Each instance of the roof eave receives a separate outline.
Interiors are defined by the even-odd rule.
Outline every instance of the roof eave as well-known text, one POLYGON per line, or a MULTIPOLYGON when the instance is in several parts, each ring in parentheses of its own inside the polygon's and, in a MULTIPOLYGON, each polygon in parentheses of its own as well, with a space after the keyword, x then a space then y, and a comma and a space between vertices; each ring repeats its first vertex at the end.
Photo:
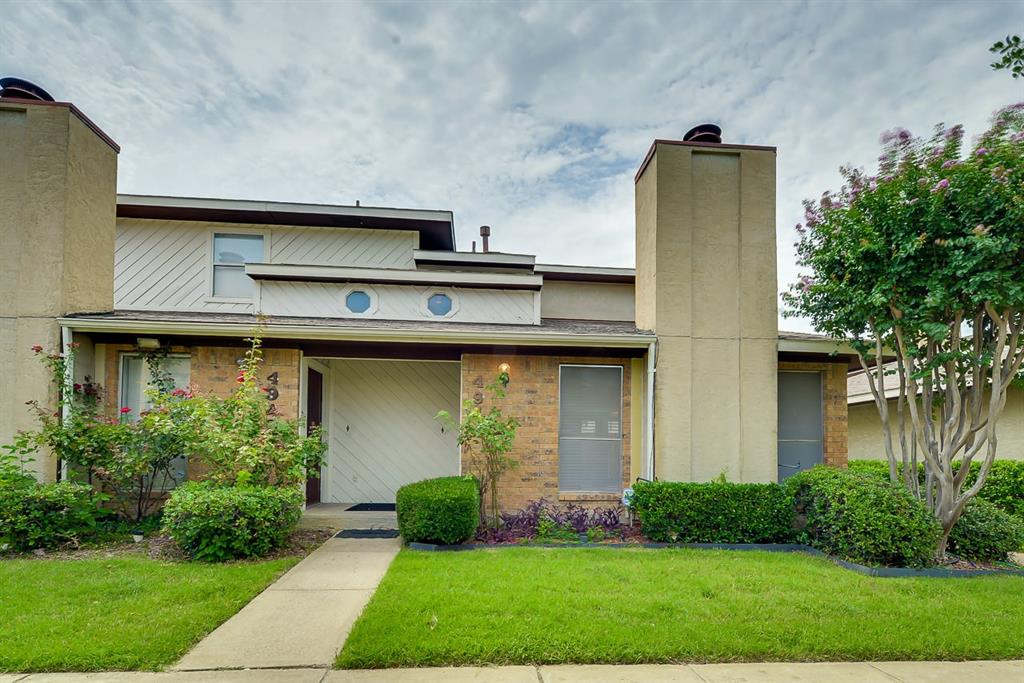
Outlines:
MULTIPOLYGON (((359 328, 328 326, 271 323, 264 326, 263 333, 264 338, 328 341, 396 342, 401 343, 452 343, 488 345, 561 346, 624 348, 646 348, 656 340, 653 335, 639 334, 577 334, 561 332, 508 330, 497 331, 417 329, 359 328)), ((248 323, 184 321, 164 321, 75 317, 64 317, 57 321, 77 332, 121 334, 144 334, 211 337, 222 336, 234 337, 252 335, 254 326, 248 323)))

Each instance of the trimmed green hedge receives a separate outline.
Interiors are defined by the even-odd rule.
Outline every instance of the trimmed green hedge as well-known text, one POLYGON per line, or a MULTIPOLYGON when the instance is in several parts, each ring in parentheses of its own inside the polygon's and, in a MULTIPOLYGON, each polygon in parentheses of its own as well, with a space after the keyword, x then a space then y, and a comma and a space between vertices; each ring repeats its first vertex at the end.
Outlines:
POLYGON ((785 542, 791 539, 794 513, 792 497, 779 484, 746 484, 719 482, 700 483, 655 481, 635 483, 630 503, 642 525, 645 536, 656 542, 705 543, 770 543, 785 542))
MULTIPOLYGON (((1012 460, 995 460, 985 483, 979 492, 978 498, 989 501, 1005 512, 1024 518, 1024 461, 1012 460)), ((888 479, 888 460, 851 460, 848 465, 850 471, 870 474, 888 479)), ((964 484, 969 487, 976 479, 981 465, 976 461, 971 463, 971 471, 964 484)), ((919 463, 918 480, 924 483, 924 465, 919 463)), ((954 469, 959 468, 959 463, 954 463, 954 469)))
POLYGON ((989 501, 976 498, 968 504, 960 518, 952 529, 949 540, 949 548, 951 552, 960 557, 973 560, 996 561, 1006 560, 1009 553, 1024 549, 1024 520, 1005 512, 989 501))
POLYGON ((6 482, 0 486, 0 550, 4 546, 19 552, 40 548, 52 548, 68 543, 78 543, 96 534, 99 521, 109 515, 101 506, 104 497, 96 493, 91 486, 66 482, 38 484, 30 480, 6 482))
POLYGON ((207 482, 190 482, 175 489, 162 510, 164 527, 185 553, 196 560, 217 562, 234 559, 262 556, 281 546, 296 526, 302 514, 303 494, 297 487, 220 486, 207 482))
POLYGON ((405 542, 437 543, 443 545, 461 543, 472 538, 480 522, 480 498, 478 482, 472 477, 460 477, 456 476, 424 480, 403 486, 396 494, 396 508, 399 531, 405 542))
POLYGON ((820 465, 793 476, 786 483, 794 498, 799 525, 803 517, 803 540, 816 548, 848 560, 869 565, 919 567, 932 565, 941 531, 938 521, 905 487, 882 480, 872 475, 846 471, 820 465))

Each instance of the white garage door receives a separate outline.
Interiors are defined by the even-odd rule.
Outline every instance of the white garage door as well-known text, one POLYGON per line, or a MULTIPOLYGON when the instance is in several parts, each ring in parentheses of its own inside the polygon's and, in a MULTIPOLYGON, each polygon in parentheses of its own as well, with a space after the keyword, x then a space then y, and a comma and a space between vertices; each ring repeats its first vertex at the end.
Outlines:
POLYGON ((456 362, 359 360, 333 359, 329 361, 329 391, 325 392, 329 447, 324 490, 325 502, 344 503, 394 503, 396 490, 404 484, 424 479, 459 474, 459 454, 455 430, 434 419, 439 411, 446 410, 457 419, 460 388, 460 364, 456 362))

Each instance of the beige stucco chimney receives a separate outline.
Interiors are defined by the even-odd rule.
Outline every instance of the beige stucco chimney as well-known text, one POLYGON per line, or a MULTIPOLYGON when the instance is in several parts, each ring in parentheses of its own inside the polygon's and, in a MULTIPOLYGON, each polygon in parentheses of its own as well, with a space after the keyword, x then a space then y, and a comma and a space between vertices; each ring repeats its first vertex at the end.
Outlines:
POLYGON ((658 348, 655 387, 655 475, 660 479, 706 481, 724 472, 730 481, 774 481, 777 476, 777 311, 775 221, 775 148, 710 143, 656 140, 636 177, 636 325, 657 332, 658 348))
MULTIPOLYGON (((113 305, 113 273, 116 201, 117 145, 70 103, 0 97, 0 149, 4 154, 0 168, 0 243, 3 247, 3 266, 0 270, 0 370, 5 378, 5 389, 0 396, 0 443, 8 443, 16 431, 34 426, 25 401, 45 398, 49 379, 30 348, 37 344, 52 352, 61 347, 61 332, 56 318, 67 313, 111 310, 113 305)), ((53 480, 58 469, 52 457, 33 464, 41 480, 53 480)))

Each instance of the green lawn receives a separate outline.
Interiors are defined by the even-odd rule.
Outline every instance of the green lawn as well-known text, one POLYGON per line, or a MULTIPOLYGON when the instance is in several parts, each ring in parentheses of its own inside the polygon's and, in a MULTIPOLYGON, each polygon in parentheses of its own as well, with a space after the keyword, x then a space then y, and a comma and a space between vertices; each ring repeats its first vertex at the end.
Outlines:
POLYGON ((1005 576, 958 579, 883 579, 866 577, 838 567, 824 559, 797 554, 686 550, 543 549, 520 548, 454 553, 401 552, 350 635, 336 663, 343 668, 478 664, 687 662, 801 660, 995 659, 1024 657, 1024 577, 1005 576))
POLYGON ((112 559, 47 560, 0 560, 0 672, 159 669, 173 662, 202 637, 232 615, 297 560, 296 558, 220 565, 163 562, 140 557, 124 557, 112 559))

